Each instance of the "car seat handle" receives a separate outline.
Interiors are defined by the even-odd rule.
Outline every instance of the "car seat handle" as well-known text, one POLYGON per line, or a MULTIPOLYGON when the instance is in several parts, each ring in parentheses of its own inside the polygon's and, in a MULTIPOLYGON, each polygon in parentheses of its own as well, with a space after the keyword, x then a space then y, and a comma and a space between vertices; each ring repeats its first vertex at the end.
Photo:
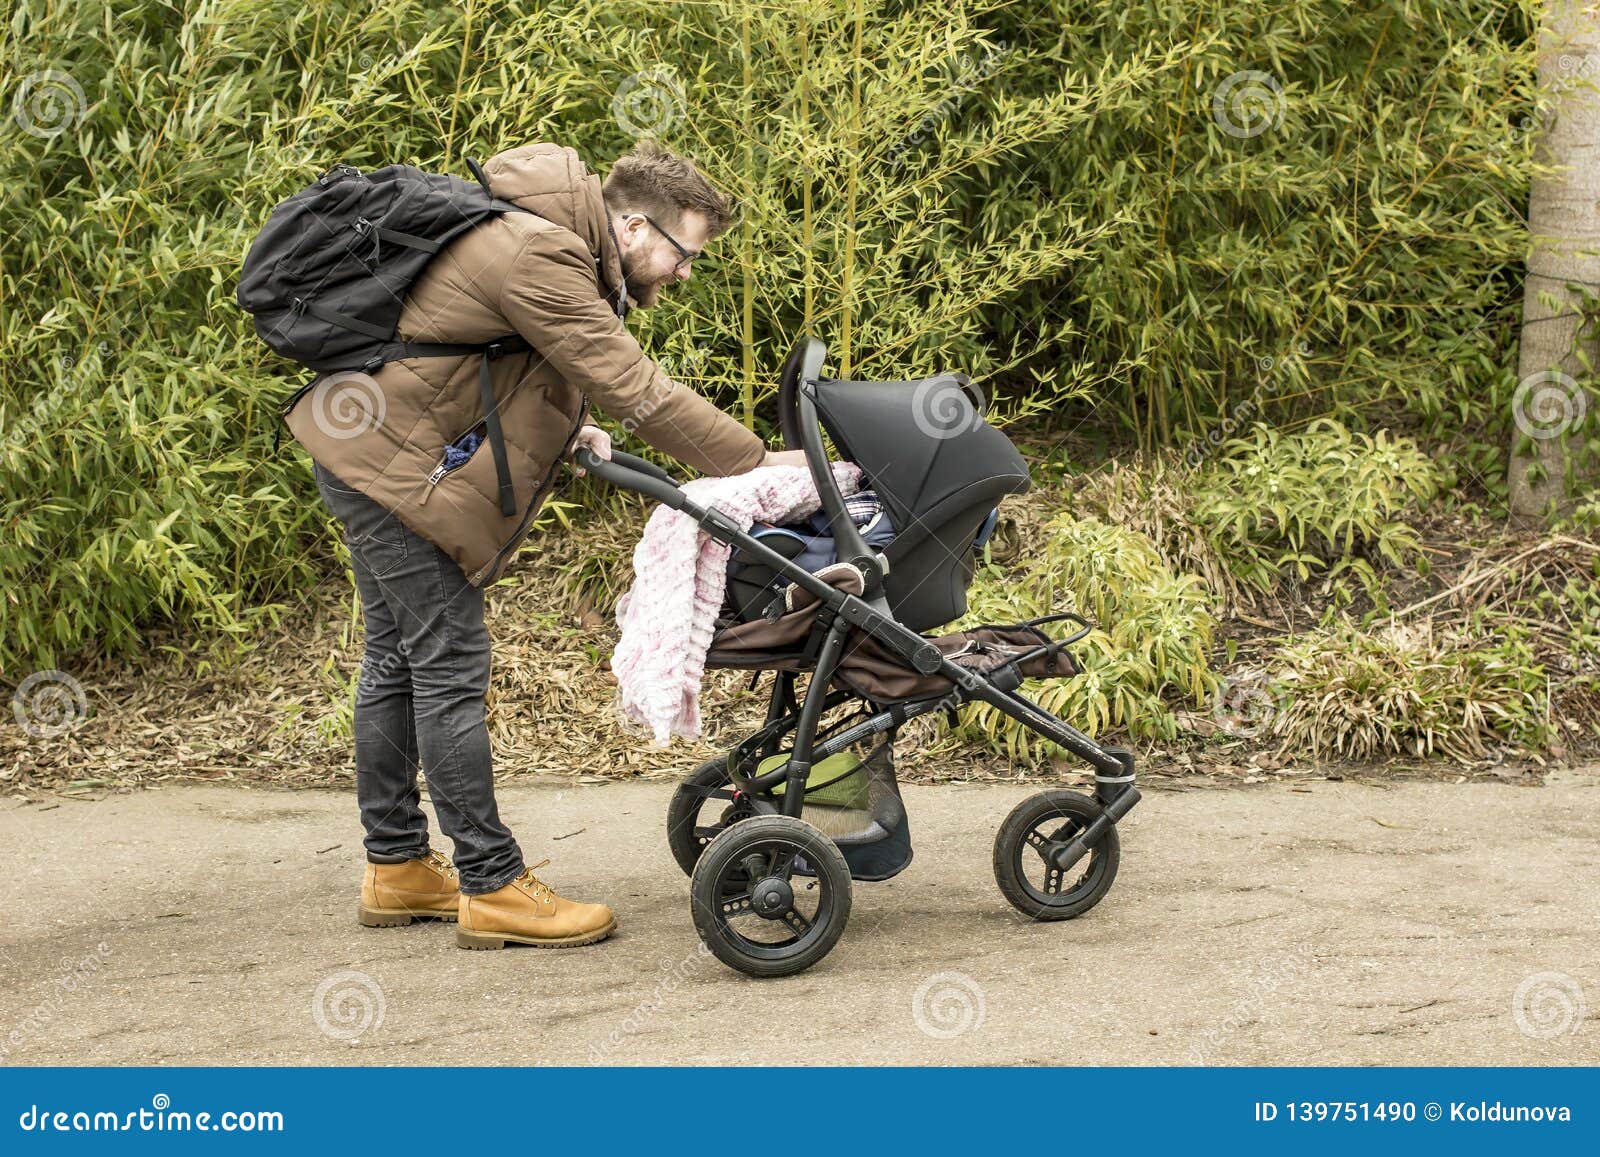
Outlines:
POLYGON ((823 511, 827 516, 836 545, 837 559, 854 565, 861 573, 865 584, 863 595, 869 597, 881 587, 885 569, 880 556, 869 547, 849 514, 828 460, 822 437, 822 428, 815 401, 815 385, 820 377, 827 347, 818 339, 805 336, 786 360, 780 385, 780 426, 787 417, 791 423, 783 430, 786 442, 792 437, 805 453, 823 511))

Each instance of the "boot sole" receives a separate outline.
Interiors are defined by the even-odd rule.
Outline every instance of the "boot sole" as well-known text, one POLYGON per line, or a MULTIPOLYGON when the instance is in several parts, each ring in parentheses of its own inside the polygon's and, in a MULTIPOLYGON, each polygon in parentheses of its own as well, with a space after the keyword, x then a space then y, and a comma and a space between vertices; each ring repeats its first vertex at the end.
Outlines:
POLYGON ((361 925, 368 927, 395 927, 408 926, 415 920, 436 920, 455 922, 458 918, 458 911, 427 911, 398 908, 372 908, 361 902, 358 906, 358 920, 361 925))
POLYGON ((506 933, 486 933, 458 927, 455 937, 458 947, 471 950, 489 950, 504 949, 508 943, 522 944, 541 948, 559 948, 576 947, 595 943, 609 937, 617 926, 614 919, 604 927, 595 931, 562 938, 535 938, 506 933))

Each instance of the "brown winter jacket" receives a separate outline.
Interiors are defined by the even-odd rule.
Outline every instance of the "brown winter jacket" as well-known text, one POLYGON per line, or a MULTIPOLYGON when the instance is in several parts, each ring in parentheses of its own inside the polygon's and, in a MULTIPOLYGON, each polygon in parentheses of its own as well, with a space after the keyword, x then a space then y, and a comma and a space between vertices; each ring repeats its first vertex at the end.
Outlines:
POLYGON ((310 455, 347 485, 366 494, 454 558, 475 586, 500 578, 555 481, 565 452, 592 403, 657 449, 706 474, 731 475, 758 467, 766 449, 756 435, 659 369, 625 328, 614 307, 623 282, 621 263, 600 187, 573 149, 539 142, 500 153, 483 165, 492 193, 533 212, 509 212, 490 218, 447 245, 410 289, 396 331, 406 341, 477 343, 519 333, 534 349, 490 362, 516 498, 515 516, 501 515, 492 449, 486 440, 465 464, 429 482, 449 443, 481 422, 478 355, 403 359, 386 364, 373 375, 380 398, 372 419, 352 423, 340 392, 360 388, 345 374, 317 380, 293 405, 287 427, 310 455))

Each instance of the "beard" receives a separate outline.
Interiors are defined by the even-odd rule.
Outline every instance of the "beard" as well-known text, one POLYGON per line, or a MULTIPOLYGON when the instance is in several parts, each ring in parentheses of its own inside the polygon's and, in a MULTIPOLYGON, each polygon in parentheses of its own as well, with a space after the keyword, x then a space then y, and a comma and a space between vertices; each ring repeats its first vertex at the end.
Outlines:
POLYGON ((672 278, 660 278, 650 281, 646 281, 646 275, 639 267, 641 263, 632 259, 627 255, 622 255, 622 266, 629 296, 637 308, 647 309, 656 305, 664 288, 672 278))

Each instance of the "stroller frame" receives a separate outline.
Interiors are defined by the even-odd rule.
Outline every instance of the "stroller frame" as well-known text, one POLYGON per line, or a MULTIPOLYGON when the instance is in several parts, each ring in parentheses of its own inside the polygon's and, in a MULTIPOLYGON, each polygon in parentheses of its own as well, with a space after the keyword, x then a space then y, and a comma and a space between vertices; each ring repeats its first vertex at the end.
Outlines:
MULTIPOLYGON (((800 819, 811 769, 821 760, 922 715, 981 701, 1090 763, 1095 770, 1095 799, 1060 791, 1041 793, 1015 810, 1000 834, 1031 804, 1050 821, 1066 820, 1060 832, 1042 838, 1030 829, 1015 836, 1036 852, 1058 882, 1080 861, 1109 847, 1113 875, 1117 850, 1116 824, 1139 802, 1132 752, 1100 744, 1019 692, 1023 661, 1082 638, 1091 627, 1075 613, 1056 614, 1033 620, 1027 626, 1072 620, 1083 627, 1069 638, 1040 646, 992 671, 978 672, 950 660, 927 638, 897 621, 881 589, 887 561, 863 543, 829 467, 813 391, 826 353, 821 342, 805 337, 788 359, 779 391, 780 424, 787 447, 803 449, 842 561, 853 564, 866 581, 861 595, 849 593, 798 566, 745 531, 718 509, 691 502, 668 472, 641 458, 614 450, 608 461, 581 447, 573 457, 577 464, 610 484, 645 495, 691 517, 706 533, 766 566, 819 599, 814 667, 796 712, 796 670, 778 670, 764 724, 725 760, 731 795, 704 783, 692 793, 694 805, 712 795, 755 812, 722 830, 706 852, 740 830, 794 845, 790 853, 732 848, 721 869, 725 878, 695 905, 696 926, 712 951, 731 966, 750 975, 771 976, 800 972, 830 951, 844 924, 837 895, 830 914, 839 927, 820 937, 812 919, 794 919, 791 875, 813 876, 842 893, 843 915, 848 916, 850 876, 834 843, 800 819), (852 630, 869 635, 919 674, 944 676, 954 687, 934 698, 882 705, 865 718, 822 738, 818 732, 825 713, 859 695, 828 688, 852 630), (743 908, 789 925, 796 942, 768 951, 727 943, 720 934, 731 888, 748 879, 743 908), (763 774, 751 775, 749 751, 776 752, 780 740, 792 734, 792 751, 784 764, 763 774)), ((1022 904, 1002 877, 1002 890, 1025 914, 1041 921, 1075 916, 1099 900, 1109 882, 1085 906, 1059 913, 1037 899, 1022 904)), ((996 842, 996 872, 1001 875, 1001 846, 996 842)), ((698 885, 703 861, 693 871, 698 885)))

